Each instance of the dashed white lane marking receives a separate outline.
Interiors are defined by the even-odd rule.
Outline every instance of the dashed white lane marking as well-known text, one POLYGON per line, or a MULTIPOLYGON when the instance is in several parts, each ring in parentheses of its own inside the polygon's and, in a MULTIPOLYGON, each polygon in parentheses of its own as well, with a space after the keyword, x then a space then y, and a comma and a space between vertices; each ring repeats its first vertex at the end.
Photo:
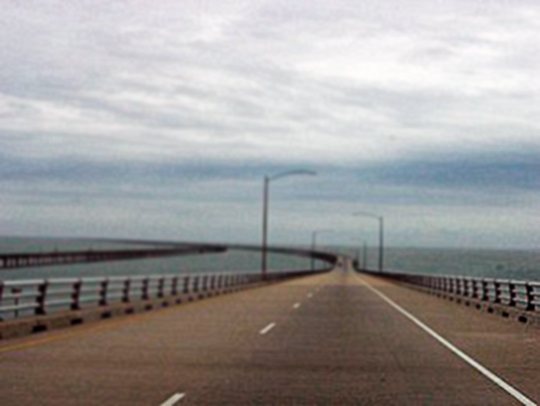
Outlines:
POLYGON ((298 309, 300 307, 300 303, 297 303, 293 305, 294 310, 295 309, 298 309))
POLYGON ((383 300, 426 332, 448 349, 475 369, 512 396, 524 405, 529 406, 537 406, 537 404, 499 377, 476 361, 441 336, 429 327, 394 302, 378 290, 356 275, 355 275, 360 282, 383 300))
POLYGON ((306 296, 309 298, 311 298, 313 295, 313 293, 310 293, 306 296))
POLYGON ((177 393, 170 397, 166 402, 162 403, 162 405, 160 406, 173 406, 183 398, 184 398, 185 394, 181 393, 177 393))
POLYGON ((262 335, 266 334, 275 327, 276 324, 274 323, 270 323, 270 324, 265 327, 265 328, 260 331, 261 336, 262 335))

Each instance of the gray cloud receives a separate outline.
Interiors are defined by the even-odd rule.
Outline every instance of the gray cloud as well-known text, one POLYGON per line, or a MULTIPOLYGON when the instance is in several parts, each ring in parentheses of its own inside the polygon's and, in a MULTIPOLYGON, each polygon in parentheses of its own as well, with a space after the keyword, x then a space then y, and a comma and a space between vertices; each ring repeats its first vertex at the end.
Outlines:
POLYGON ((307 2, 263 1, 126 3, 81 0, 74 2, 5 2, 0 17, 0 159, 0 184, 6 193, 1 199, 0 233, 70 233, 76 231, 124 230, 128 234, 174 235, 177 227, 194 238, 233 234, 244 240, 257 239, 262 176, 298 167, 317 168, 318 178, 284 180, 272 187, 278 238, 293 241, 309 229, 331 223, 351 231, 349 213, 361 207, 395 216, 395 243, 410 242, 411 230, 418 230, 418 243, 454 244, 459 226, 478 237, 483 231, 483 212, 501 219, 483 242, 495 245, 504 240, 526 245, 535 221, 529 214, 537 202, 539 137, 538 110, 540 83, 537 79, 540 7, 533 1, 468 2, 413 0, 406 2, 307 2), (516 208, 526 223, 521 232, 510 226, 510 208, 516 208), (417 227, 428 223, 448 232, 432 233, 417 227), (185 214, 177 215, 175 202, 180 202, 185 214), (470 226, 472 218, 479 223, 477 229, 470 226))

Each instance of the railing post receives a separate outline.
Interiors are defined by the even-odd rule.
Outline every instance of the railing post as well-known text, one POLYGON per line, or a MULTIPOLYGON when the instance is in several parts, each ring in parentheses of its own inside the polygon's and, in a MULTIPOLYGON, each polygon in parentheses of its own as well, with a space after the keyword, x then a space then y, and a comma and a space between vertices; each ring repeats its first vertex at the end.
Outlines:
POLYGON ((107 304, 107 299, 108 281, 109 283, 108 278, 106 278, 101 281, 100 285, 99 300, 99 306, 106 306, 107 304))
POLYGON ((516 306, 517 300, 516 302, 517 296, 516 285, 513 281, 509 280, 508 282, 509 296, 509 306, 514 307, 516 306))
POLYGON ((185 276, 184 278, 183 291, 184 294, 188 294, 189 292, 189 282, 190 278, 189 276, 185 276))
POLYGON ((141 293, 141 299, 144 300, 148 300, 149 298, 149 278, 147 277, 142 280, 141 293))
POLYGON ((479 297, 478 290, 478 281, 476 278, 472 278, 471 281, 471 285, 472 293, 471 297, 476 299, 479 297))
POLYGON ((130 301, 130 294, 131 280, 128 276, 124 281, 123 285, 122 300, 123 303, 129 303, 130 301))
POLYGON ((463 277, 459 277, 458 279, 457 277, 457 287, 456 292, 458 296, 464 296, 465 280, 463 277))
POLYGON ((526 302, 526 310, 534 310, 535 308, 533 301, 534 303, 534 296, 533 287, 530 283, 526 282, 525 284, 526 302))
POLYGON ((487 281, 484 279, 482 279, 481 282, 481 298, 480 296, 481 301, 487 301, 489 300, 488 287, 488 281, 487 281))
POLYGON ((171 295, 173 296, 177 296, 178 294, 178 276, 173 276, 171 282, 171 295))
POLYGON ((81 306, 80 305, 80 298, 82 286, 82 281, 83 280, 79 279, 73 284, 71 299, 72 299, 71 306, 70 305, 71 310, 80 310, 81 306))
POLYGON ((164 277, 160 277, 158 281, 157 293, 157 297, 159 298, 163 298, 164 296, 164 277))
POLYGON ((454 293, 455 291, 455 278, 453 277, 449 277, 449 288, 448 292, 450 293, 454 293))
POLYGON ((196 293, 199 291, 199 280, 200 276, 195 276, 193 282, 193 292, 196 293))
MULTIPOLYGON (((18 306, 20 302, 20 297, 22 290, 21 288, 15 288, 15 287, 11 289, 11 290, 13 297, 15 306, 18 306)), ((19 314, 19 310, 15 308, 14 313, 14 317, 17 318, 18 318, 19 314)))
POLYGON ((494 302, 496 303, 500 303, 501 301, 501 285, 499 281, 495 280, 494 281, 495 293, 494 302))
POLYGON ((38 293, 36 297, 36 302, 37 306, 35 310, 35 314, 38 315, 45 315, 46 313, 46 300, 48 287, 49 285, 48 280, 44 280, 42 283, 37 286, 38 293))
POLYGON ((472 289, 472 280, 469 278, 464 278, 464 289, 463 296, 467 297, 471 297, 472 289))

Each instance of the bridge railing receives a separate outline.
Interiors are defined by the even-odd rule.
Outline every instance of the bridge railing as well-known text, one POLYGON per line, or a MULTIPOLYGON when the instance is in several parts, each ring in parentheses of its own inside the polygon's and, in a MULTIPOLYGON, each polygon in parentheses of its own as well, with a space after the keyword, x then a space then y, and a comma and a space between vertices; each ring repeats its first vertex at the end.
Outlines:
POLYGON ((390 272, 361 271, 367 273, 434 290, 483 302, 497 304, 518 309, 525 311, 540 312, 540 282, 525 281, 504 279, 486 278, 480 278, 457 276, 442 276, 414 274, 390 272))
MULTIPOLYGON (((138 276, 118 276, 74 278, 58 278, 26 280, 0 281, 0 321, 29 316, 40 316, 64 310, 70 310, 75 311, 124 303, 132 303, 169 297, 179 297, 183 295, 203 297, 211 292, 230 290, 239 287, 262 282, 261 273, 204 273, 138 276)), ((265 281, 275 281, 314 273, 313 271, 296 270, 271 273, 266 276, 265 281)), ((329 269, 314 271, 321 272, 329 269)))

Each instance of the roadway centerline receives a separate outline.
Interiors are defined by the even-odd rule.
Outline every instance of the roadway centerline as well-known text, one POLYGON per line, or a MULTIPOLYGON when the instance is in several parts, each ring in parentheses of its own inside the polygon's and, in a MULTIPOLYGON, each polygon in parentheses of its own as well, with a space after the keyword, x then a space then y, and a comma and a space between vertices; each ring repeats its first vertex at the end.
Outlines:
POLYGON ((173 406, 183 398, 184 398, 185 394, 183 393, 177 393, 172 396, 166 401, 159 406, 173 406))
POLYGON ((265 328, 260 331, 261 336, 262 335, 266 334, 275 327, 276 323, 270 323, 270 324, 265 327, 265 328))
POLYGON ((374 287, 355 274, 355 277, 366 287, 386 302, 392 307, 411 321, 468 364, 524 405, 529 406, 537 406, 537 404, 499 377, 448 341, 436 332, 400 306, 374 287))

